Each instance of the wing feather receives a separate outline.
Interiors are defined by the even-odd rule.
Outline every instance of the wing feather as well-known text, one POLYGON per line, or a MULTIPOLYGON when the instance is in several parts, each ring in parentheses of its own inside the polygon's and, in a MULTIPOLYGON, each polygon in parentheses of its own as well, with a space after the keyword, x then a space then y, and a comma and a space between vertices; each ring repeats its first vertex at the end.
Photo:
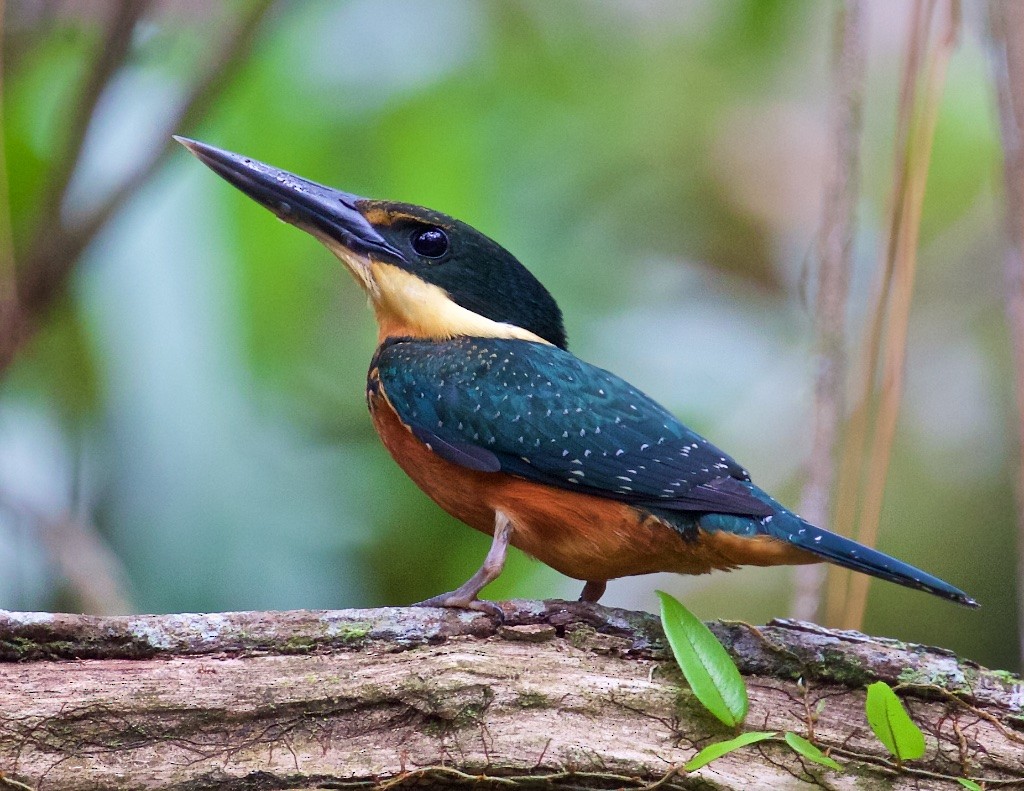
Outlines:
POLYGON ((468 468, 490 472, 499 470, 557 487, 670 510, 710 512, 762 516, 772 513, 771 507, 751 495, 739 482, 750 478, 735 461, 681 423, 659 404, 614 374, 591 365, 558 348, 520 340, 459 338, 444 342, 406 340, 382 347, 375 361, 383 389, 402 421, 440 456, 468 468))

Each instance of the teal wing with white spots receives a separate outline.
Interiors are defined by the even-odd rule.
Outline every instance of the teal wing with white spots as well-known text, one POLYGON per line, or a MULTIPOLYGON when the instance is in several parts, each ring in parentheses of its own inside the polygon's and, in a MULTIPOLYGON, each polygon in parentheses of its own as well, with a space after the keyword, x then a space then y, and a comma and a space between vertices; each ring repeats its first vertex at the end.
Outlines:
POLYGON ((380 384, 401 420, 438 455, 473 470, 500 471, 568 490, 580 491, 671 511, 697 511, 762 516, 773 513, 772 508, 742 484, 750 477, 735 461, 685 426, 656 402, 614 374, 591 365, 556 347, 519 340, 459 338, 444 342, 405 340, 384 345, 375 359, 380 384))

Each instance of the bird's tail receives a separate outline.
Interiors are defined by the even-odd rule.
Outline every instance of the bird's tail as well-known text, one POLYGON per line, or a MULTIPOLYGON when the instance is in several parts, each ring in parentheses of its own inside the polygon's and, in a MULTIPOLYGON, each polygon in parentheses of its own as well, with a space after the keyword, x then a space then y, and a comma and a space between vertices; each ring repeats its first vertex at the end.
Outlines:
MULTIPOLYGON (((747 534, 767 534, 807 551, 835 564, 908 587, 918 589, 969 607, 979 607, 978 603, 964 592, 940 579, 910 565, 842 536, 812 525, 778 504, 775 500, 751 483, 745 483, 754 495, 776 509, 775 515, 759 519, 755 517, 742 519, 746 524, 743 532, 747 534)), ((742 518, 711 515, 717 521, 739 522, 742 518)), ((715 527, 735 530, 735 525, 716 524, 715 527)), ((706 516, 700 520, 705 527, 706 516)))
POLYGON ((969 607, 979 607, 978 603, 964 592, 946 582, 915 567, 849 539, 810 524, 791 513, 787 512, 775 518, 784 535, 776 535, 835 564, 909 587, 922 590, 969 607))

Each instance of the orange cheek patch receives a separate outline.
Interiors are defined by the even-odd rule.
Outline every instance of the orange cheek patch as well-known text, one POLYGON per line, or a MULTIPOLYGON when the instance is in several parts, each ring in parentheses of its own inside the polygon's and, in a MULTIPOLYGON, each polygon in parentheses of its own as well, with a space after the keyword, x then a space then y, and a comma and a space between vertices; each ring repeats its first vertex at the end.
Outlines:
POLYGON ((371 224, 377 226, 390 226, 400 221, 407 221, 412 223, 423 224, 424 220, 406 212, 385 209, 385 208, 372 205, 362 211, 364 218, 371 224))
POLYGON ((382 208, 372 206, 361 211, 364 217, 371 225, 390 225, 392 221, 392 215, 382 208))

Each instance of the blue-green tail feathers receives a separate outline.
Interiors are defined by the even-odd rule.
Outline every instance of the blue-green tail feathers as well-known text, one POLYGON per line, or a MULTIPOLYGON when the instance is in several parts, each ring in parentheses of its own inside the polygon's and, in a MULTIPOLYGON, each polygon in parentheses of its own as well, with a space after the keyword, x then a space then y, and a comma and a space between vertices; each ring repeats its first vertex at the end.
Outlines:
POLYGON ((700 517, 699 524, 702 529, 709 531, 723 530, 742 535, 768 535, 796 546, 838 565, 911 588, 919 589, 969 607, 979 607, 977 602, 959 589, 915 567, 844 537, 810 524, 786 509, 753 484, 745 483, 755 497, 771 504, 775 510, 775 515, 759 518, 745 518, 732 515, 706 514, 700 517))

